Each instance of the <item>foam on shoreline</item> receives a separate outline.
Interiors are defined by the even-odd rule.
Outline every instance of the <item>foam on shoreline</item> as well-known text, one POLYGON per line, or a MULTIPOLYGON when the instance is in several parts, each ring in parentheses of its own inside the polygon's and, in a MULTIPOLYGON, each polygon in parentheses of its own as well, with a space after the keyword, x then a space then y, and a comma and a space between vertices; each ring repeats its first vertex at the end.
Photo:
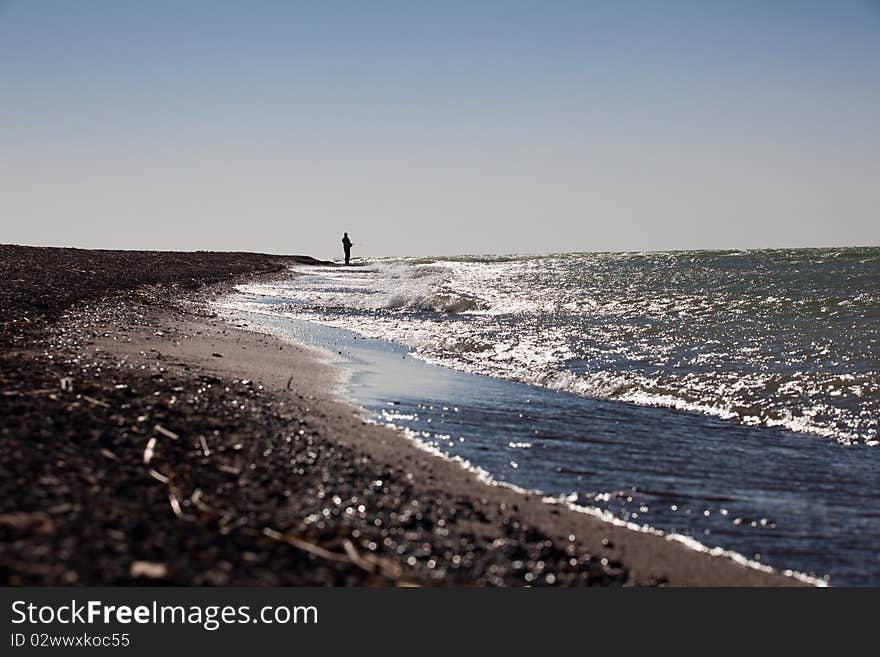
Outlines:
MULTIPOLYGON (((548 514, 551 506, 560 507, 577 514, 593 518, 609 525, 642 535, 661 538, 665 541, 679 545, 693 553, 730 561, 755 572, 786 577, 810 586, 828 587, 827 580, 789 569, 778 569, 748 558, 737 552, 719 547, 711 547, 691 537, 676 533, 664 532, 647 524, 640 524, 620 519, 608 511, 592 506, 578 504, 572 496, 549 496, 540 490, 526 488, 498 479, 486 470, 457 455, 450 455, 425 440, 415 431, 386 420, 355 404, 359 414, 366 422, 392 430, 423 453, 459 468, 481 484, 510 491, 519 495, 531 495, 540 499, 548 514)), ((255 333, 268 335, 286 342, 298 344, 331 369, 336 384, 332 393, 344 403, 351 404, 345 388, 356 370, 345 365, 345 358, 334 352, 327 346, 319 347, 296 337, 278 327, 268 324, 248 325, 246 329, 255 333)), ((243 317, 219 300, 213 308, 232 322, 241 322, 243 317)), ((268 317, 272 317, 271 313, 264 313, 268 317)))

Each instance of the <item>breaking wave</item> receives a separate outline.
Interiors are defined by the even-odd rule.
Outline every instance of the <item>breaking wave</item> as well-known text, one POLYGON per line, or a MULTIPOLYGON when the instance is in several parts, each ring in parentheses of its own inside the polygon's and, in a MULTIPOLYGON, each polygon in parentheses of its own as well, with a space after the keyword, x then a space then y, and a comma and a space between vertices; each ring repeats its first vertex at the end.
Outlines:
POLYGON ((880 248, 828 249, 383 259, 361 267, 301 267, 292 269, 290 282, 239 287, 239 294, 224 301, 229 307, 316 321, 410 346, 421 359, 461 370, 520 381, 571 393, 707 414, 747 424, 774 426, 831 437, 843 443, 877 444, 880 415, 880 248))

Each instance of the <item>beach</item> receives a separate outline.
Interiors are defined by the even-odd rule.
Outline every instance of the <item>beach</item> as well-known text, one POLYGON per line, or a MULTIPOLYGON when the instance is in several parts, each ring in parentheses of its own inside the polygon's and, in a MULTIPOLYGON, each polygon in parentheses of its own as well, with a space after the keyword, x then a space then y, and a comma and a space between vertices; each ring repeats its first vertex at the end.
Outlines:
POLYGON ((2 358, 0 364, 2 467, 0 574, 5 585, 409 585, 798 586, 804 581, 699 550, 662 535, 634 530, 509 487, 487 484, 459 464, 423 451, 400 431, 366 421, 359 409, 338 397, 337 372, 314 349, 244 329, 218 316, 209 302, 241 283, 267 283, 294 266, 331 265, 306 257, 252 254, 98 251, 2 246, 2 358))

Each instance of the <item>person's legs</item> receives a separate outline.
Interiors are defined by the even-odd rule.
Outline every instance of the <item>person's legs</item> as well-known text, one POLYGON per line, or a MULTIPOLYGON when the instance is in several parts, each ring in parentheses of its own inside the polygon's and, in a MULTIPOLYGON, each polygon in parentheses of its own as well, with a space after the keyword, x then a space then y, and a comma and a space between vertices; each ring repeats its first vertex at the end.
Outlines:
POLYGON ((350 250, 346 248, 345 253, 345 265, 349 265, 350 263, 350 250))

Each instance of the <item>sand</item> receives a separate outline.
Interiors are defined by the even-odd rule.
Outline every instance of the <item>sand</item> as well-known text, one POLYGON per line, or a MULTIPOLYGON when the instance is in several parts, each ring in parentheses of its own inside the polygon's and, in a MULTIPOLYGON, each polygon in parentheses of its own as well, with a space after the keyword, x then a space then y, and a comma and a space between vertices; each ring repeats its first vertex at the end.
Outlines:
POLYGON ((0 514, 0 576, 6 584, 88 584, 153 583, 187 585, 575 585, 794 586, 799 580, 694 550, 667 537, 635 531, 510 488, 486 484, 457 464, 419 450, 402 432, 366 422, 358 410, 337 397, 336 372, 313 350, 235 327, 213 315, 205 301, 243 278, 272 275, 285 265, 284 258, 249 254, 200 254, 196 270, 187 254, 28 250, 0 247, 27 291, 22 299, 3 288, 2 426, 3 462, 0 514), (60 301, 46 302, 41 277, 57 288, 78 291, 60 301), (117 268, 130 276, 108 287, 108 273, 117 268), (132 271, 132 257, 143 272, 132 271))

